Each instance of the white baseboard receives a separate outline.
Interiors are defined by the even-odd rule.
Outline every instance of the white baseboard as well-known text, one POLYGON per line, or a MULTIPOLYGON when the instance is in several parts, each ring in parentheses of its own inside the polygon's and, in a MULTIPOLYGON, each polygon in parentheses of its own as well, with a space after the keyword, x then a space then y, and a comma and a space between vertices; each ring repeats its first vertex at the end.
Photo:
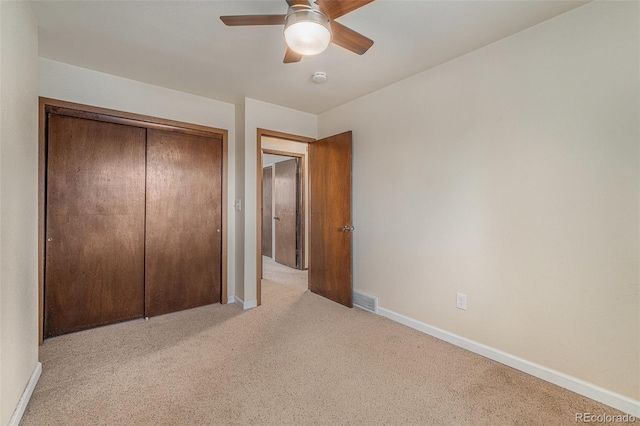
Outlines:
POLYGON ((257 300, 252 300, 243 303, 243 306, 245 310, 255 308, 259 305, 257 305, 257 300))
POLYGON ((234 303, 235 303, 240 306, 243 310, 246 310, 251 309, 257 307, 257 300, 250 301, 246 302, 244 301, 240 298, 236 296, 234 298, 234 303))
POLYGON ((32 395, 42 372, 42 366, 41 362, 37 362, 36 366, 33 371, 29 381, 21 397, 12 416, 9 421, 8 426, 19 426, 29 401, 32 395))
POLYGON ((244 303, 242 299, 237 296, 235 296, 234 299, 234 303, 238 305, 243 309, 244 309, 244 303))
POLYGON ((228 296, 227 304, 230 304, 235 303, 235 296, 228 296))
POLYGON ((619 394, 585 381, 534 363, 502 351, 421 322, 378 306, 378 314, 397 322, 457 346, 478 354, 561 387, 612 407, 640 419, 640 401, 619 394))

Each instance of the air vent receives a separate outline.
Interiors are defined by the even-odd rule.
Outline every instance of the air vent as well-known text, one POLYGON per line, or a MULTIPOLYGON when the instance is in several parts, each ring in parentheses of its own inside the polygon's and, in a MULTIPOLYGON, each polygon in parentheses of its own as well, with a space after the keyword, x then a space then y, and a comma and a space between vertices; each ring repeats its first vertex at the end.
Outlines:
POLYGON ((377 313, 378 305, 378 298, 358 291, 354 289, 353 298, 353 304, 358 307, 371 312, 377 313))

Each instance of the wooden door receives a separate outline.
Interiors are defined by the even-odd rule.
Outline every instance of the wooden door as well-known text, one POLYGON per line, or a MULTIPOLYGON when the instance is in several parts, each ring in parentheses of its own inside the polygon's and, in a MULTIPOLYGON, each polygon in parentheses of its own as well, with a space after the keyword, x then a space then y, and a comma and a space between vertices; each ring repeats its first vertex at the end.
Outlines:
POLYGON ((274 164, 274 210, 275 242, 275 261, 292 268, 297 268, 297 247, 298 235, 297 231, 298 223, 298 200, 297 173, 298 159, 292 159, 274 164))
POLYGON ((45 299, 44 336, 49 337, 142 316, 144 311, 144 234, 145 200, 145 129, 142 128, 50 114, 48 118, 48 132, 45 248, 45 299))
POLYGON ((147 137, 146 249, 145 264, 145 316, 153 316, 213 303, 221 301, 221 229, 222 145, 221 140, 211 137, 203 137, 172 132, 149 129, 147 137))
POLYGON ((316 141, 309 145, 310 192, 311 196, 309 283, 310 290, 327 298, 352 308, 352 295, 353 291, 352 278, 352 179, 352 132, 347 132, 316 141))
POLYGON ((263 169, 262 190, 263 197, 262 202, 262 256, 272 257, 272 234, 273 230, 272 223, 273 212, 272 185, 273 168, 271 166, 263 169))

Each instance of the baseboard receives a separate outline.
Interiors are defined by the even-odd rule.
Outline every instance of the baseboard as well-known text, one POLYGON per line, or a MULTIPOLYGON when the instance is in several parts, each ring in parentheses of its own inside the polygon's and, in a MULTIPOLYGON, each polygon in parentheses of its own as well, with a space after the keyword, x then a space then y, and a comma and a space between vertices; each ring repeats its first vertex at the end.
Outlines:
POLYGON ((236 296, 234 298, 234 303, 235 303, 240 306, 243 310, 246 310, 251 309, 257 307, 257 300, 250 301, 246 302, 244 301, 240 298, 236 296))
POLYGON ((235 296, 228 296, 227 304, 231 304, 235 303, 235 296))
POLYGON ((29 401, 34 391, 42 372, 42 366, 41 362, 37 362, 36 366, 33 371, 28 383, 20 399, 12 416, 9 421, 8 426, 19 426, 29 401))
POLYGON ((234 303, 238 305, 243 309, 244 309, 244 304, 243 300, 239 297, 238 296, 234 296, 234 303))
POLYGON ((534 363, 502 351, 421 322, 378 306, 378 314, 392 320, 452 344, 503 364, 541 379, 619 410, 640 419, 640 401, 635 400, 585 381, 534 363))
POLYGON ((259 305, 257 305, 257 300, 253 300, 251 301, 243 302, 243 306, 245 310, 255 308, 259 305))

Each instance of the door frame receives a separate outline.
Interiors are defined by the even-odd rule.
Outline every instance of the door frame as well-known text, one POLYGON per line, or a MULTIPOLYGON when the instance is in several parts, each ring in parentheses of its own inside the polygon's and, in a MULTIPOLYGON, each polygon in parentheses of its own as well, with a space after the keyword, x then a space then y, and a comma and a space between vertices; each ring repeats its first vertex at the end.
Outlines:
MULTIPOLYGON (((262 236, 261 232, 262 226, 262 171, 263 167, 262 160, 262 137, 272 137, 286 140, 294 142, 309 143, 315 142, 316 139, 265 129, 257 128, 257 139, 256 149, 257 165, 256 171, 257 179, 257 200, 256 217, 257 223, 256 234, 256 291, 257 305, 261 306, 261 290, 262 268, 262 236)), ((301 156, 302 154, 287 153, 290 156, 301 156)), ((278 153, 282 155, 282 150, 281 152, 266 149, 268 151, 278 153)))
POLYGON ((52 112, 58 114, 93 120, 182 133, 203 136, 215 137, 222 141, 222 171, 221 206, 222 214, 221 283, 221 304, 227 304, 227 289, 228 223, 227 219, 228 193, 228 130, 120 111, 59 100, 43 97, 39 97, 38 144, 38 341, 40 346, 43 341, 44 302, 44 274, 45 246, 44 242, 46 213, 45 209, 46 203, 47 138, 47 114, 52 112))
MULTIPOLYGON (((306 220, 305 197, 307 193, 305 182, 305 162, 306 154, 263 148, 262 153, 266 154, 279 155, 298 158, 300 159, 298 170, 299 176, 298 176, 296 185, 298 185, 300 189, 298 204, 297 208, 299 209, 300 213, 299 219, 300 221, 296 237, 296 241, 300 248, 300 257, 301 261, 299 269, 304 271, 305 258, 306 254, 305 245, 306 240, 305 236, 306 226, 306 220)), ((275 182, 275 162, 273 166, 274 174, 273 182, 275 182)))

